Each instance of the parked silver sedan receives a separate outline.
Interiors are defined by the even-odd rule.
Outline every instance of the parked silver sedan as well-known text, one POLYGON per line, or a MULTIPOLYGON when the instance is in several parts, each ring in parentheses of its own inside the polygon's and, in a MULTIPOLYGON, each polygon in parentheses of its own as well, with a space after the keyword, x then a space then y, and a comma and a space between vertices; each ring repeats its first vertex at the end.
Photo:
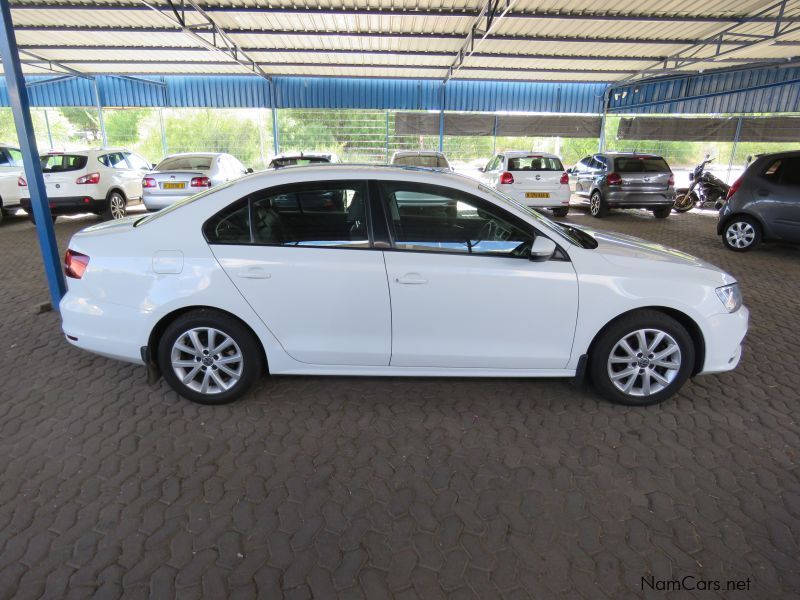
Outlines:
POLYGON ((168 156, 155 166, 153 170, 145 175, 142 181, 143 193, 143 202, 148 210, 155 211, 166 207, 184 198, 220 184, 237 178, 252 171, 230 154, 222 153, 184 153, 168 156))

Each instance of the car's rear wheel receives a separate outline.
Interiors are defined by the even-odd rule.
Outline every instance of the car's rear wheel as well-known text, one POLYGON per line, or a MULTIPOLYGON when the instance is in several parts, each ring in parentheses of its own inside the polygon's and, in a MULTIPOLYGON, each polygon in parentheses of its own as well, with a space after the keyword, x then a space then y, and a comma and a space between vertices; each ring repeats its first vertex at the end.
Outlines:
POLYGON ((608 213, 609 209, 607 204, 598 190, 596 190, 590 195, 589 211, 592 216, 598 218, 605 217, 608 213))
POLYGON ((656 311, 642 310, 622 318, 605 329, 595 343, 590 358, 590 372, 593 383, 602 395, 613 402, 628 405, 649 405, 663 401, 677 392, 690 376, 695 360, 695 350, 693 342, 685 327, 672 317, 656 311))
POLYGON ((670 216, 672 210, 672 206, 667 206, 663 207, 659 207, 652 210, 653 214, 655 218, 660 219, 664 219, 670 216))
POLYGON ((107 206, 102 215, 103 218, 107 220, 117 220, 125 217, 127 213, 127 202, 125 197, 118 191, 112 191, 107 198, 107 206))
POLYGON ((562 218, 567 216, 569 209, 568 207, 560 207, 558 208, 553 208, 552 211, 553 215, 556 217, 562 218))
POLYGON ((736 216, 725 225, 722 236, 724 245, 733 251, 742 252, 750 250, 758 244, 761 240, 761 232, 759 224, 753 218, 742 216, 736 216))
POLYGON ((262 362, 260 345, 252 332, 239 321, 226 314, 208 309, 200 309, 181 315, 167 327, 158 343, 157 355, 159 367, 165 379, 174 390, 188 399, 201 404, 215 405, 233 402, 244 394, 262 373, 262 362))

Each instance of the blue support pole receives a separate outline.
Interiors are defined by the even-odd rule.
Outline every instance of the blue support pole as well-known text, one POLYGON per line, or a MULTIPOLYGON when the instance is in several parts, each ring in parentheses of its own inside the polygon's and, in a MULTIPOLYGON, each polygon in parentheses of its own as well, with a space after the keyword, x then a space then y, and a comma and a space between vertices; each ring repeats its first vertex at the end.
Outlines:
POLYGON ((269 82, 270 100, 272 114, 273 136, 274 151, 275 155, 278 155, 280 151, 277 106, 274 81, 270 80, 269 82))
POLYGON ((0 54, 7 84, 8 94, 16 127, 34 216, 36 220, 36 228, 53 308, 57 310, 61 299, 66 292, 66 287, 48 201, 30 111, 29 101, 18 52, 9 3, 3 0, 0 4, 0 54))
POLYGON ((442 84, 440 97, 441 99, 439 119, 439 152, 443 152, 444 133, 445 127, 444 111, 445 109, 445 98, 446 90, 445 83, 442 84))

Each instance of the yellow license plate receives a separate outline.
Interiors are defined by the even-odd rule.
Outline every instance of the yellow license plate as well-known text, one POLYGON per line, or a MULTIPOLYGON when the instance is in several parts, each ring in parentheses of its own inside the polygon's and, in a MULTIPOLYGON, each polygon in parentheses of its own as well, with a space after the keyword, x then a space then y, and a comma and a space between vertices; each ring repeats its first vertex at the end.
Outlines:
POLYGON ((185 183, 183 182, 164 182, 162 188, 165 189, 184 189, 185 187, 185 183))
POLYGON ((525 193, 525 198, 548 198, 550 197, 550 193, 538 192, 529 192, 525 193))

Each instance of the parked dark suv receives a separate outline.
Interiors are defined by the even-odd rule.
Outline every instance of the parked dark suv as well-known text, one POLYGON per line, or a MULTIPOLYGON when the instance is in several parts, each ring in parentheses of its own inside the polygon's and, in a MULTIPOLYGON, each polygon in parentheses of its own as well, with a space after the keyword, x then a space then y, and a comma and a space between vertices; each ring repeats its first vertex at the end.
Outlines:
POLYGON ((762 241, 780 241, 800 243, 800 151, 760 155, 730 188, 727 201, 720 210, 717 231, 726 247, 735 251, 748 251, 762 241))
POLYGON ((576 195, 588 201, 590 214, 595 217, 605 217, 610 208, 642 208, 651 210, 656 218, 665 218, 670 215, 675 199, 674 176, 666 161, 660 156, 650 154, 620 153, 606 152, 584 158, 567 172, 574 183, 576 195))

